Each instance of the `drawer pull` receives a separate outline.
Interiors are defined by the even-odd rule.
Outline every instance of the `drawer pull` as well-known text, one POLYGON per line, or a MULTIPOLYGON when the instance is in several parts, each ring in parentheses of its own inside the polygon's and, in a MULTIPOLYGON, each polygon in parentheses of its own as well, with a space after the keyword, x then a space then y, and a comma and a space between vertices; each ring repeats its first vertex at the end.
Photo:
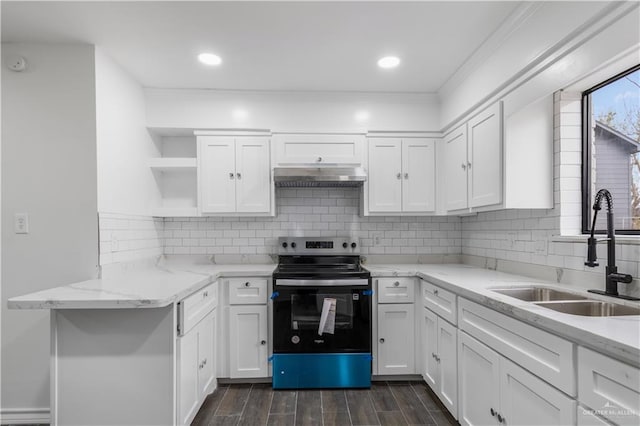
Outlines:
POLYGON ((436 295, 437 296, 439 292, 438 293, 438 289, 435 289, 434 291, 434 295, 436 295))
POLYGON ((261 340, 260 344, 262 345, 266 345, 266 340, 261 340))
POLYGON ((393 285, 396 287, 398 287, 400 285, 399 281, 395 281, 393 285))
POLYGON ((203 292, 203 298, 209 297, 208 296, 208 291, 204 291, 206 292, 203 292))
POLYGON ((250 286, 250 282, 245 282, 244 286, 245 284, 245 287, 249 287, 250 286))
POLYGON ((380 343, 384 343, 385 341, 385 339, 384 338, 380 338, 379 341, 380 343))

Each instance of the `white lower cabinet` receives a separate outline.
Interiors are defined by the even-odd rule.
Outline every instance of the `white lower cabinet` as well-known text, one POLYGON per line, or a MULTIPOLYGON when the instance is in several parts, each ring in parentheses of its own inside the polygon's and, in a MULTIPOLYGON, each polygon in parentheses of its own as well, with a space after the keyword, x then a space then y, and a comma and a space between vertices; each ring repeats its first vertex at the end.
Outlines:
MULTIPOLYGON (((579 410, 579 418, 584 417, 581 421, 586 421, 590 412, 602 417, 614 424, 623 425, 640 425, 640 368, 612 359, 595 351, 579 346, 578 353, 578 401, 589 409, 579 410), (586 416, 581 415, 586 411, 586 416)), ((593 421, 597 423, 600 419, 594 416, 593 421)))
POLYGON ((457 329, 452 325, 427 308, 423 308, 423 318, 422 329, 423 349, 422 353, 423 361, 423 378, 440 399, 453 416, 457 418, 458 388, 457 341, 457 329))
POLYGON ((414 309, 414 304, 380 304, 378 307, 378 375, 411 374, 415 373, 415 343, 414 332, 415 328, 414 309))
POLYGON ((230 378, 251 378, 268 377, 268 322, 266 305, 239 305, 229 307, 229 356, 230 378))
POLYGON ((458 338, 459 408, 458 419, 461 425, 572 425, 576 423, 576 402, 540 379, 497 353, 464 332, 458 331, 458 338))
POLYGON ((186 334, 178 338, 177 353, 179 362, 178 367, 178 424, 185 425, 190 424, 207 395, 215 389, 215 336, 217 311, 214 309, 186 334))

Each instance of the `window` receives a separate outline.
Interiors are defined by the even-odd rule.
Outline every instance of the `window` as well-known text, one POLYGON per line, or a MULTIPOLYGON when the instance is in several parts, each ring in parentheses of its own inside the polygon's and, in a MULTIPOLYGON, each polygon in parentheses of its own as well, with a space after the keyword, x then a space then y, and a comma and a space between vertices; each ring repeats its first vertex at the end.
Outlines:
MULTIPOLYGON (((613 197, 614 226, 618 234, 640 234, 640 64, 584 92, 582 98, 582 130, 583 134, 582 189, 583 202, 582 227, 585 233, 590 232, 593 218, 593 198, 599 189, 608 189, 613 197)), ((598 214, 595 228, 598 233, 606 233, 606 214, 598 214)))

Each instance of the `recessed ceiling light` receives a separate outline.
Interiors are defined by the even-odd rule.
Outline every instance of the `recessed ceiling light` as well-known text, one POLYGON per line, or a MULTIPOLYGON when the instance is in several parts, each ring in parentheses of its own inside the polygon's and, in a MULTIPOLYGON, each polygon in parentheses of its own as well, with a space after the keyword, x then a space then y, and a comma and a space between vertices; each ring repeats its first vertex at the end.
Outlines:
POLYGON ((365 111, 357 111, 354 116, 355 120, 359 122, 363 122, 368 120, 370 116, 369 112, 365 111))
POLYGON ((214 54, 210 53, 202 53, 198 55, 198 59, 201 63, 212 66, 216 66, 221 64, 222 63, 222 59, 218 56, 214 54))
POLYGON ((377 63, 379 67, 387 69, 389 68, 393 68, 397 67, 400 63, 400 59, 398 57, 392 56, 387 56, 380 59, 379 59, 377 63))
POLYGON ((249 114, 247 110, 241 109, 236 109, 232 111, 232 115, 235 120, 244 120, 248 118, 249 114))

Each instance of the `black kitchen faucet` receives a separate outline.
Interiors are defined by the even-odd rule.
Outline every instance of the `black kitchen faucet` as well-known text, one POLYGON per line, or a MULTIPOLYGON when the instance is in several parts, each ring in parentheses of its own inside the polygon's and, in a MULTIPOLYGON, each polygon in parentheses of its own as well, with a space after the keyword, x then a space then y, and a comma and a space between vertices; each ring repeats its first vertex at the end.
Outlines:
POLYGON ((632 275, 619 273, 615 264, 615 234, 613 212, 613 204, 612 197, 609 191, 605 189, 601 189, 596 194, 593 208, 594 212, 591 230, 591 234, 588 240, 588 250, 586 266, 595 267, 599 265, 597 262, 596 245, 598 241, 594 237, 597 213, 601 208, 601 204, 603 197, 606 201, 607 205, 607 265, 605 271, 605 290, 587 290, 590 292, 619 298, 629 300, 640 300, 639 298, 618 294, 618 283, 623 283, 627 284, 632 282, 632 275))

